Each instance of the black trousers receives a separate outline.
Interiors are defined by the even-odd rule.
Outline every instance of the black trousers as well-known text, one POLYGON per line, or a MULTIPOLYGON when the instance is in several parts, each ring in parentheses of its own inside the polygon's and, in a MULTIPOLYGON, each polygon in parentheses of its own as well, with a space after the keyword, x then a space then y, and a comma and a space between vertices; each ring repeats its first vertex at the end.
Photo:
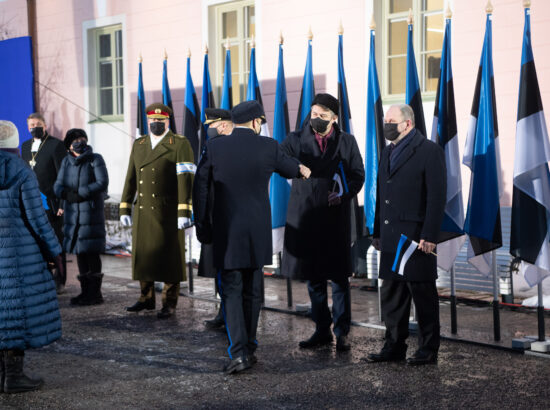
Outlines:
POLYGON ((80 253, 76 254, 78 267, 80 275, 85 275, 89 273, 101 273, 102 269, 102 264, 101 259, 99 253, 80 253))
POLYGON ((333 331, 336 336, 345 336, 349 333, 351 320, 351 304, 349 280, 347 278, 339 281, 331 281, 332 285, 332 317, 328 305, 327 280, 312 281, 308 281, 308 290, 311 302, 312 318, 316 325, 316 331, 323 333, 330 332, 330 326, 334 322, 333 331))
POLYGON ((221 270, 218 277, 219 283, 219 289, 222 300, 222 306, 225 323, 229 341, 228 353, 230 358, 245 357, 250 354, 254 353, 257 347, 256 335, 260 309, 261 307, 262 272, 261 268, 248 268, 250 269, 228 270, 221 270))
POLYGON ((407 347, 405 341, 410 334, 408 330, 411 300, 414 301, 417 313, 419 329, 419 350, 430 352, 438 352, 440 341, 439 302, 435 281, 421 282, 415 282, 397 281, 384 279, 380 290, 381 294, 382 316, 386 326, 386 344, 385 348, 396 351, 405 351, 407 347))

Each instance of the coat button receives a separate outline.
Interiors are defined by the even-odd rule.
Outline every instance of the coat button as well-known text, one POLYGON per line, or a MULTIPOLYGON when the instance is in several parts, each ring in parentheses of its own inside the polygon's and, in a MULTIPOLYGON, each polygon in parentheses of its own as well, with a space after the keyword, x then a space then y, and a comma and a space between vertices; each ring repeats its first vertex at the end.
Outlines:
POLYGON ((387 181, 388 185, 390 183, 392 183, 392 181, 393 180, 389 179, 387 181))
POLYGON ((153 193, 152 196, 154 198, 157 196, 153 193))
POLYGON ((143 184, 143 180, 140 180, 139 183, 142 184, 143 184))
POLYGON ((143 167, 139 169, 141 170, 139 171, 143 171, 143 167))
POLYGON ((389 220, 384 220, 384 224, 388 225, 389 224, 389 220))
POLYGON ((385 202, 386 204, 390 204, 390 200, 387 200, 386 198, 385 202))
POLYGON ((142 209, 143 209, 143 206, 140 205, 139 208, 142 209))
POLYGON ((151 210, 154 210, 156 208, 153 206, 151 206, 151 210))
POLYGON ((152 168, 153 173, 155 170, 155 168, 152 168))
POLYGON ((150 182, 153 184, 155 184, 155 181, 150 182))
POLYGON ((142 197, 143 197, 143 193, 139 193, 139 196, 142 197))

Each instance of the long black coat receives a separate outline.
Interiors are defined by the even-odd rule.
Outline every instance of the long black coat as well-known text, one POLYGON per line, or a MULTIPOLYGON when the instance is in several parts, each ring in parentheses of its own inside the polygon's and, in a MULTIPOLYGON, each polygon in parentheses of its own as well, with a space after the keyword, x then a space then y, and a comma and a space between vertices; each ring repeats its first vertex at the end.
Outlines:
POLYGON ((231 135, 209 140, 204 150, 195 176, 193 206, 198 239, 205 244, 212 240, 215 266, 220 269, 256 268, 272 263, 271 214, 268 189, 269 179, 274 171, 286 178, 296 177, 299 172, 299 165, 297 161, 285 155, 275 140, 257 135, 250 129, 235 128, 231 135), (211 227, 208 216, 210 183, 214 183, 213 217, 211 227))
POLYGON ((404 275, 401 276, 391 271, 401 233, 418 243, 422 239, 433 243, 437 242, 444 214, 446 199, 446 170, 444 153, 440 146, 426 139, 417 129, 416 134, 400 154, 392 171, 389 171, 389 145, 382 151, 378 174, 377 201, 374 228, 374 238, 379 238, 381 243, 381 258, 379 274, 380 278, 385 279, 415 281, 428 281, 437 279, 436 256, 418 250, 414 252, 405 266, 404 275))
POLYGON ((364 182, 364 167, 361 155, 354 136, 341 131, 335 123, 334 134, 328 139, 326 151, 322 154, 310 125, 299 132, 290 133, 282 144, 284 151, 311 169, 312 173, 309 180, 293 179, 287 213, 282 264, 282 274, 295 279, 329 279, 340 280, 353 274, 351 252, 351 218, 352 200, 360 190, 364 182), (328 207, 328 195, 334 186, 333 178, 341 161, 343 166, 349 192, 343 194, 341 204, 328 207))
POLYGON ((72 253, 104 253, 106 238, 104 208, 104 198, 108 185, 108 175, 105 163, 102 156, 93 152, 90 146, 88 151, 77 157, 70 155, 66 156, 62 163, 54 188, 55 194, 60 198, 64 192, 75 191, 82 197, 82 201, 73 203, 65 200, 64 207, 64 234, 63 247, 64 251, 72 253))

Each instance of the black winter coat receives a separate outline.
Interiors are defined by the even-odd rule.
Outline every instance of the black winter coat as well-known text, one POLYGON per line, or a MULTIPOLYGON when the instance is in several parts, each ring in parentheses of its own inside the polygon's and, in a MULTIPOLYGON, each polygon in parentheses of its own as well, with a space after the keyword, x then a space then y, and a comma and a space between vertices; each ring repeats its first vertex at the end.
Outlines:
POLYGON ((257 268, 272 263, 271 215, 268 188, 269 180, 273 172, 277 172, 286 178, 296 177, 299 172, 299 165, 297 161, 285 155, 275 140, 254 134, 251 129, 235 128, 231 135, 207 141, 195 176, 193 198, 193 205, 197 236, 201 242, 206 243, 212 240, 215 266, 220 269, 230 270, 244 268, 257 268), (209 221, 209 187, 212 182, 214 187, 212 226, 209 221))
POLYGON ((83 253, 102 253, 105 249, 105 236, 104 198, 108 185, 108 175, 105 163, 102 156, 94 153, 90 146, 88 151, 77 157, 69 155, 63 160, 54 188, 55 194, 60 198, 66 197, 68 193, 72 191, 77 192, 80 197, 77 202, 70 202, 70 197, 65 201, 63 249, 67 252, 78 254, 83 253))
POLYGON ((334 132, 327 142, 327 149, 322 153, 316 140, 314 133, 309 125, 299 132, 290 133, 281 145, 287 154, 297 159, 313 171, 309 180, 293 179, 287 213, 282 264, 282 274, 293 279, 319 280, 328 279, 341 280, 353 274, 351 246, 352 228, 351 212, 353 199, 361 189, 364 182, 364 167, 361 155, 354 136, 342 131, 334 123, 334 132), (328 193, 334 189, 334 177, 341 161, 349 192, 343 194, 341 204, 328 207, 328 193))
POLYGON ((428 140, 417 130, 411 141, 400 154, 392 171, 389 171, 389 159, 390 149, 387 145, 381 154, 378 176, 377 199, 373 238, 380 238, 381 256, 379 275, 381 279, 416 281, 431 281, 437 278, 436 256, 416 250, 405 265, 404 275, 401 276, 391 271, 401 233, 418 243, 422 239, 436 244, 443 219, 446 200, 446 170, 444 153, 440 146, 428 140))

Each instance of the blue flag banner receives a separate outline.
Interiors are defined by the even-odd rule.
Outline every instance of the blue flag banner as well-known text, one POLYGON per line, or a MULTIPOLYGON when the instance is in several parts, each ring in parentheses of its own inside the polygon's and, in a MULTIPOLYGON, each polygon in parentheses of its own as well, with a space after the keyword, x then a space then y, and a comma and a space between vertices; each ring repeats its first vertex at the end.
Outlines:
POLYGON ((369 235, 373 234, 376 203, 376 196, 378 168, 381 151, 385 146, 385 142, 383 134, 383 118, 384 116, 376 65, 375 52, 375 30, 371 30, 370 35, 370 47, 368 73, 366 125, 365 167, 364 207, 366 227, 369 235))
POLYGON ((142 68, 142 64, 140 60, 139 65, 138 90, 137 95, 137 117, 136 138, 148 134, 147 116, 145 111, 146 107, 145 96, 143 83, 142 68))
POLYGON ((172 102, 171 94, 168 81, 167 66, 167 58, 165 57, 163 64, 163 71, 162 88, 163 104, 167 106, 172 109, 172 113, 170 116, 170 128, 173 133, 177 133, 174 114, 172 102))
POLYGON ((406 104, 410 105, 413 110, 415 118, 415 128, 421 132, 423 136, 427 136, 423 109, 421 93, 418 76, 413 45, 413 25, 409 23, 408 28, 407 53, 406 74, 406 104))
POLYGON ((340 33, 338 44, 338 94, 339 106, 338 119, 338 123, 342 131, 353 134, 351 119, 351 114, 347 89, 344 67, 343 60, 343 35, 340 33))
POLYGON ((308 47, 306 63, 303 80, 302 88, 301 92, 296 124, 296 130, 302 129, 304 123, 309 116, 311 109, 311 104, 314 98, 315 94, 314 80, 312 66, 312 40, 308 40, 308 47))
POLYGON ((231 110, 233 106, 232 87, 231 59, 231 55, 229 47, 227 47, 226 52, 225 62, 224 77, 222 91, 222 95, 220 109, 231 110))
POLYGON ((200 151, 201 153, 208 138, 206 130, 209 126, 204 124, 206 119, 205 114, 205 108, 215 108, 215 102, 209 73, 208 52, 207 50, 204 55, 203 76, 202 89, 201 112, 200 143, 200 151))
POLYGON ((447 191, 445 212, 440 234, 438 240, 438 266, 446 271, 450 270, 465 240, 463 233, 464 219, 464 210, 462 196, 462 187, 455 104, 451 57, 451 18, 446 19, 440 66, 440 74, 436 96, 431 139, 442 147, 445 153, 447 176, 447 191))
POLYGON ((32 44, 31 37, 20 37, 11 39, 0 41, 0 54, 4 63, 0 65, 0 88, 1 92, 0 103, 0 119, 12 121, 17 128, 20 136, 19 149, 21 149, 21 144, 27 139, 31 137, 27 131, 27 118, 29 114, 35 111, 34 96, 34 79, 32 53, 32 44), (27 135, 28 138, 20 138, 27 135))
POLYGON ((522 261, 520 269, 529 285, 533 287, 550 275, 550 174, 548 164, 550 160, 550 146, 531 43, 530 8, 525 8, 525 14, 517 121, 512 210, 512 221, 510 253, 522 261))
MULTIPOLYGON (((251 49, 250 60, 250 66, 247 90, 246 101, 256 100, 263 108, 263 105, 259 82, 256 71, 256 50, 254 44, 251 49)), ((269 129, 266 121, 261 127, 261 136, 269 136, 269 129)))
POLYGON ((189 141, 193 150, 195 165, 198 161, 199 151, 199 138, 200 119, 199 106, 190 71, 190 57, 187 57, 187 72, 185 92, 184 108, 183 129, 184 135, 189 141))
POLYGON ((482 273, 486 275, 491 274, 492 259, 489 252, 502 246, 502 237, 499 199, 502 192, 500 178, 500 162, 498 140, 498 131, 492 57, 492 14, 487 14, 485 37, 475 90, 463 159, 463 163, 471 169, 470 191, 464 230, 469 235, 470 241, 468 252, 468 261, 482 273))
MULTIPOLYGON (((286 222, 287 207, 290 194, 290 185, 287 180, 273 172, 269 187, 270 191, 271 217, 273 244, 273 254, 282 252, 284 239, 284 229, 286 222)), ((279 46, 279 58, 276 85, 273 131, 273 138, 279 143, 283 142, 290 130, 286 86, 283 57, 283 47, 281 43, 279 46)))
POLYGON ((416 249, 418 249, 419 244, 416 242, 410 239, 405 235, 401 234, 396 251, 396 256, 393 263, 392 267, 392 271, 402 276, 403 276, 406 264, 416 249))

